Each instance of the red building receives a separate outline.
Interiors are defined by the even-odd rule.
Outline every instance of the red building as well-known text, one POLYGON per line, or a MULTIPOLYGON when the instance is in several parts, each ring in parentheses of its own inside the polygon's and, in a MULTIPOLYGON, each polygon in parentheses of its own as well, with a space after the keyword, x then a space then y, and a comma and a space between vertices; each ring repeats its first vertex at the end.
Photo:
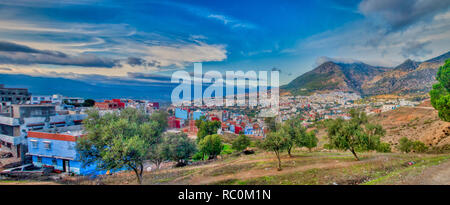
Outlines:
POLYGON ((125 103, 120 101, 120 99, 115 99, 111 100, 106 100, 103 102, 95 102, 95 103, 94 107, 98 108, 102 110, 115 109, 123 109, 125 107, 125 103))
POLYGON ((181 128, 181 122, 179 118, 171 117, 169 117, 168 121, 168 125, 169 129, 176 129, 174 128, 178 129, 181 128))

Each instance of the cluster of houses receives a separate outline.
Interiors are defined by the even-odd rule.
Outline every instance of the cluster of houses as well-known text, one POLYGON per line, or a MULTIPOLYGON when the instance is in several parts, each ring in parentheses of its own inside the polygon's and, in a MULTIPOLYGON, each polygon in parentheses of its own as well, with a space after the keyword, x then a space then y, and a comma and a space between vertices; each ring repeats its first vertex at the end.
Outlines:
MULTIPOLYGON (((75 148, 78 137, 83 137, 82 121, 88 116, 84 113, 87 108, 80 106, 75 107, 66 105, 82 104, 86 101, 81 98, 58 95, 33 95, 24 88, 6 88, 0 84, 0 153, 11 153, 12 157, 7 160, 25 163, 32 163, 37 167, 51 166, 60 171, 84 175, 89 174, 102 174, 103 172, 96 169, 95 165, 85 168, 80 161, 79 156, 75 148)), ((324 94, 316 94, 309 96, 281 96, 279 103, 279 108, 276 121, 281 122, 294 117, 300 118, 306 127, 315 121, 323 119, 350 118, 347 111, 351 108, 361 108, 370 114, 388 111, 403 106, 414 106, 419 103, 405 100, 389 100, 361 103, 361 97, 354 93, 333 92, 324 94)), ((227 133, 234 134, 243 134, 258 138, 264 138, 268 132, 261 109, 249 107, 245 108, 205 107, 188 106, 176 107, 171 105, 167 110, 169 114, 168 121, 169 131, 184 132, 192 137, 196 137, 198 130, 194 122, 204 117, 211 121, 219 121, 221 125, 217 132, 221 134, 227 133), (241 111, 255 109, 258 114, 250 116, 241 111)), ((159 103, 146 100, 114 99, 95 102, 94 108, 102 112, 112 112, 129 107, 144 110, 148 115, 161 108, 159 103)), ((4 159, 0 159, 0 165, 5 164, 4 159)))
POLYGON ((173 116, 170 116, 168 121, 169 125, 169 129, 177 129, 186 133, 192 136, 196 136, 198 129, 195 125, 195 121, 200 119, 203 115, 207 120, 213 121, 217 121, 221 122, 221 126, 217 133, 221 134, 224 133, 243 134, 251 136, 260 138, 264 137, 266 131, 263 119, 257 119, 251 118, 243 114, 235 113, 231 111, 224 110, 218 109, 205 109, 201 110, 197 108, 193 107, 170 107, 169 109, 173 116))
MULTIPOLYGON (((6 88, 0 84, 0 154, 8 153, 9 158, 0 158, 0 166, 14 163, 19 165, 31 163, 35 166, 40 167, 49 166, 58 171, 64 172, 68 172, 81 175, 97 174, 103 174, 106 172, 97 170, 95 165, 87 166, 82 166, 79 155, 75 148, 78 138, 83 136, 82 121, 88 116, 83 112, 88 108, 68 106, 66 104, 81 104, 85 102, 83 98, 65 97, 61 95, 33 95, 24 88, 6 88)), ((139 100, 128 100, 114 99, 95 103, 94 107, 102 112, 110 112, 127 107, 132 107, 145 110, 147 113, 151 113, 159 108, 159 103, 139 100)))

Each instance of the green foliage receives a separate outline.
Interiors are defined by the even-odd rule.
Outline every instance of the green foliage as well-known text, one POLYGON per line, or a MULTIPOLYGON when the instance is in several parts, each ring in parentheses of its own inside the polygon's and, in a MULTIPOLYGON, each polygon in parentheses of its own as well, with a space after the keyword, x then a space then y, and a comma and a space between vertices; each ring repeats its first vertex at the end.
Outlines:
POLYGON ((232 154, 234 150, 233 150, 232 146, 228 144, 224 144, 223 147, 222 151, 221 151, 220 155, 225 155, 232 154))
POLYGON ((408 138, 404 137, 402 137, 399 141, 398 147, 397 148, 402 152, 408 153, 412 151, 412 143, 408 138))
POLYGON ((374 150, 379 149, 380 143, 380 138, 386 133, 380 125, 370 124, 365 113, 357 110, 352 109, 350 112, 351 120, 346 121, 342 119, 338 119, 328 122, 327 129, 330 145, 334 148, 341 150, 350 150, 357 160, 359 159, 355 151, 361 151, 374 150))
POLYGON ((285 134, 282 129, 280 131, 268 133, 261 145, 261 147, 265 149, 265 150, 272 151, 275 153, 278 160, 278 170, 282 170, 281 165, 280 153, 289 146, 289 144, 288 140, 285 136, 285 134))
POLYGON ((232 142, 232 148, 238 151, 241 151, 245 149, 249 146, 251 142, 249 137, 245 135, 241 134, 232 142))
POLYGON ((399 140, 398 148, 401 152, 409 153, 410 152, 414 152, 423 153, 427 151, 428 149, 428 148, 423 142, 417 141, 412 141, 405 137, 404 137, 399 140))
POLYGON ((216 156, 220 154, 223 148, 223 144, 220 135, 216 134, 212 134, 214 135, 208 135, 203 138, 198 144, 199 146, 199 150, 204 154, 209 156, 209 159, 213 159, 217 157, 216 156))
POLYGON ((80 158, 84 166, 93 164, 97 164, 98 169, 107 170, 113 170, 125 168, 132 169, 135 173, 137 177, 138 183, 142 183, 143 163, 149 156, 148 151, 156 144, 160 142, 162 130, 159 122, 151 120, 149 116, 139 110, 131 108, 127 108, 120 112, 108 113, 101 116, 98 111, 94 110, 88 111, 88 117, 83 121, 86 132, 85 136, 78 139, 77 148, 80 154, 80 158))
POLYGON ((179 163, 185 163, 186 160, 190 158, 193 154, 197 152, 196 146, 194 141, 190 139, 189 139, 185 133, 167 133, 167 134, 163 139, 162 146, 163 146, 162 150, 165 157, 167 159, 171 160, 176 161, 179 163))
POLYGON ((437 110, 440 118, 445 121, 450 122, 450 59, 447 59, 444 65, 440 67, 437 73, 436 77, 437 83, 433 85, 433 89, 430 91, 431 101, 432 106, 437 110))
POLYGON ((168 126, 168 113, 163 110, 156 110, 151 114, 150 119, 155 121, 159 122, 160 126, 161 126, 161 130, 165 130, 168 126))
POLYGON ((205 117, 206 116, 201 116, 200 119, 196 120, 195 123, 196 127, 198 128, 197 137, 197 143, 199 143, 202 139, 208 135, 212 135, 217 133, 217 131, 221 126, 221 122, 217 121, 207 121, 205 117))
POLYGON ((287 146, 286 148, 288 152, 289 156, 291 156, 291 152, 294 147, 296 146, 300 147, 304 146, 304 138, 306 134, 306 129, 303 125, 302 127, 301 121, 297 118, 293 118, 286 121, 281 125, 281 129, 284 133, 283 137, 285 137, 286 138, 287 146))
POLYGON ((276 131, 277 129, 276 121, 275 117, 266 117, 265 119, 264 117, 264 122, 266 126, 267 126, 269 131, 276 131))
POLYGON ((385 143, 383 142, 381 143, 380 143, 378 147, 376 149, 377 152, 382 152, 386 153, 391 152, 391 148, 389 143, 385 143))
POLYGON ((302 144, 305 147, 309 149, 310 152, 312 148, 317 147, 318 139, 316 136, 315 131, 312 131, 305 133, 302 144))
POLYGON ((414 141, 413 144, 412 148, 415 152, 422 153, 426 152, 428 149, 428 148, 423 142, 419 141, 414 141))
POLYGON ((205 160, 205 154, 200 151, 199 151, 195 153, 192 157, 193 160, 197 161, 201 160, 205 160))

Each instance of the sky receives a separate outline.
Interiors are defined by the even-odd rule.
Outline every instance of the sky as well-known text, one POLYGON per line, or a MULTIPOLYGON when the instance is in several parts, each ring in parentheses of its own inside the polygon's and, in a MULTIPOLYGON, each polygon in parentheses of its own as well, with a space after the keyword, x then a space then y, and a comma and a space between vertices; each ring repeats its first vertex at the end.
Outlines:
POLYGON ((422 61, 448 52, 450 47, 450 0, 339 0, 293 1, 232 0, 222 1, 176 1, 130 0, 126 1, 96 0, 0 0, 0 74, 23 74, 33 76, 59 77, 90 82, 104 82, 116 84, 131 82, 141 85, 154 85, 168 83, 172 73, 179 70, 193 71, 193 63, 202 62, 204 71, 215 70, 222 72, 233 70, 280 71, 280 85, 286 83, 326 61, 346 62, 361 61, 371 65, 395 66, 407 59, 422 61))

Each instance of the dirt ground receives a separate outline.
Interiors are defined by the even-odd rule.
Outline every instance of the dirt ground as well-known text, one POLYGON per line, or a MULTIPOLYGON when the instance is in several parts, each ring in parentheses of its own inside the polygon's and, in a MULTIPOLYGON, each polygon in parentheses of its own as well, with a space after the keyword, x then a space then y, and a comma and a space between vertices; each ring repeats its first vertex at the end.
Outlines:
POLYGON ((450 185, 450 161, 447 161, 447 162, 426 168, 417 175, 409 176, 406 177, 397 183, 394 184, 416 185, 450 185))

